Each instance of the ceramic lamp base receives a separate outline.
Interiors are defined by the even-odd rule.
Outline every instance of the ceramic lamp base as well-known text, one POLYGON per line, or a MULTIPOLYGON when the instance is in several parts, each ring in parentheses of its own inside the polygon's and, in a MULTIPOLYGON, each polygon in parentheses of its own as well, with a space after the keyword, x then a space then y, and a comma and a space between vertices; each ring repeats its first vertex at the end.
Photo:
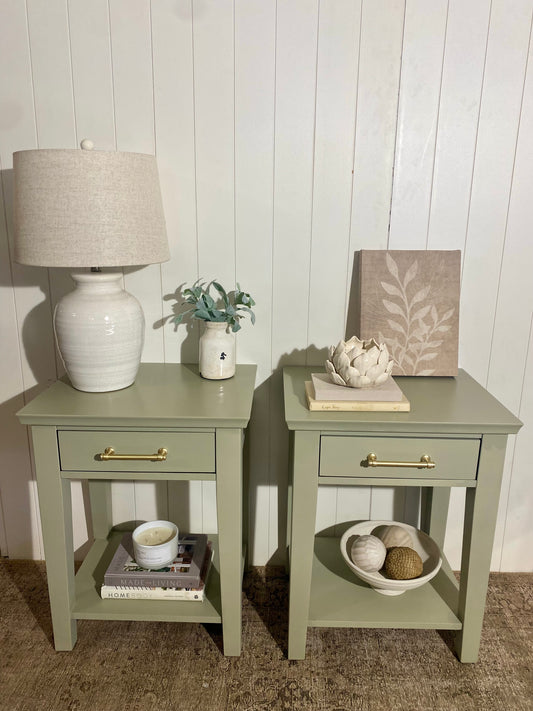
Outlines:
POLYGON ((71 275, 77 287, 57 304, 54 315, 54 324, 57 346, 73 387, 85 392, 104 392, 122 389, 133 383, 139 368, 144 338, 144 316, 139 302, 130 294, 123 290, 121 284, 122 272, 94 272, 71 275))

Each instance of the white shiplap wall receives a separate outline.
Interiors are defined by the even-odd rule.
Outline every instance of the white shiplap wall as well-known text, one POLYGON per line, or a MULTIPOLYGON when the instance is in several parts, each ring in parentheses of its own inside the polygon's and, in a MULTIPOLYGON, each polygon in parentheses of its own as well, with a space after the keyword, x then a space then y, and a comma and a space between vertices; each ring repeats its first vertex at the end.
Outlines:
MULTIPOLYGON (((51 315, 55 302, 71 286, 65 272, 17 266, 12 260, 12 152, 30 148, 74 147, 89 136, 98 148, 157 153, 172 257, 169 263, 124 272, 125 286, 141 301, 148 321, 144 361, 196 361, 198 331, 160 325, 171 307, 166 299, 182 283, 213 276, 230 286, 237 280, 257 298, 257 326, 245 325, 238 338, 239 361, 258 363, 258 381, 251 426, 250 539, 254 564, 280 560, 286 511, 287 435, 283 422, 280 368, 285 364, 321 364, 325 347, 344 336, 353 254, 358 249, 462 249, 463 261, 459 363, 526 423, 519 435, 510 438, 492 564, 492 570, 533 570, 532 495, 528 463, 533 459, 533 279, 533 199, 533 69, 531 41, 532 0, 199 0, 0 0, 0 321, 2 356, 0 376, 0 550, 12 557, 42 557, 38 507, 27 435, 14 413, 62 373, 53 347, 51 315)), ((216 520, 212 483, 113 484, 115 521, 168 515, 193 530, 213 530, 216 520)), ((350 518, 416 517, 417 492, 372 488, 342 490, 330 487, 320 492, 316 529, 330 528, 350 518)), ((453 566, 459 566, 462 492, 453 490, 446 547, 453 566)), ((82 548, 86 537, 83 489, 75 487, 76 546, 82 548)))

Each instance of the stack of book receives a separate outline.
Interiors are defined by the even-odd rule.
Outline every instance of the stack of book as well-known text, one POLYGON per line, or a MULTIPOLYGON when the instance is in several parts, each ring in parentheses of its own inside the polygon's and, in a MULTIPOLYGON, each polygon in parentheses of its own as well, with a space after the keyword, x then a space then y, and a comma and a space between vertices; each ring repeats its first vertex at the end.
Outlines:
POLYGON ((410 412, 410 403, 393 378, 389 378, 383 385, 373 388, 361 389, 337 385, 331 382, 328 373, 311 373, 312 381, 306 381, 305 386, 308 408, 312 411, 339 411, 410 412))
POLYGON ((101 593, 102 599, 160 599, 202 601, 205 595, 205 588, 211 565, 213 552, 211 543, 205 534, 190 534, 180 537, 177 558, 169 565, 157 570, 148 570, 139 566, 135 561, 133 556, 132 533, 125 533, 105 573, 101 593))

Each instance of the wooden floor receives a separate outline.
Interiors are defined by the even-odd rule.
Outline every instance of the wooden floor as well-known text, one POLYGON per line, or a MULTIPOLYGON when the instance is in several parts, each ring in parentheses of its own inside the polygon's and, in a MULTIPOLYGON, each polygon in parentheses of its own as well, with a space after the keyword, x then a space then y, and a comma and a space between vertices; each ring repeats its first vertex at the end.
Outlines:
POLYGON ((299 663, 286 660, 287 606, 287 581, 281 569, 254 569, 246 576, 243 597, 243 652, 241 658, 226 658, 220 653, 221 630, 219 625, 85 621, 78 622, 78 642, 73 652, 54 652, 44 564, 38 561, 0 561, 0 711, 274 711, 281 710, 344 711, 487 711, 499 709, 529 711, 533 708, 533 574, 491 574, 479 663, 472 665, 460 665, 451 650, 453 631, 313 628, 308 633, 307 658, 299 663))

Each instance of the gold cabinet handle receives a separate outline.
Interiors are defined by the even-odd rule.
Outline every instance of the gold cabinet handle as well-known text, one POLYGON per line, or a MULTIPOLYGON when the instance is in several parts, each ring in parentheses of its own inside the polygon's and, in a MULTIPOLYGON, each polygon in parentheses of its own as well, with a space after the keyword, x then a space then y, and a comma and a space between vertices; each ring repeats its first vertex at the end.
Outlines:
POLYGON ((97 455, 97 458, 102 461, 117 460, 122 460, 157 461, 165 461, 167 457, 168 452, 166 448, 162 448, 158 449, 157 453, 151 454, 116 454, 112 447, 107 447, 104 452, 97 455))
POLYGON ((431 469, 436 467, 436 463, 432 461, 430 455, 422 455, 419 462, 408 462, 386 461, 378 461, 376 453, 369 453, 364 461, 364 466, 377 467, 395 467, 410 468, 412 467, 422 469, 422 468, 431 469))

